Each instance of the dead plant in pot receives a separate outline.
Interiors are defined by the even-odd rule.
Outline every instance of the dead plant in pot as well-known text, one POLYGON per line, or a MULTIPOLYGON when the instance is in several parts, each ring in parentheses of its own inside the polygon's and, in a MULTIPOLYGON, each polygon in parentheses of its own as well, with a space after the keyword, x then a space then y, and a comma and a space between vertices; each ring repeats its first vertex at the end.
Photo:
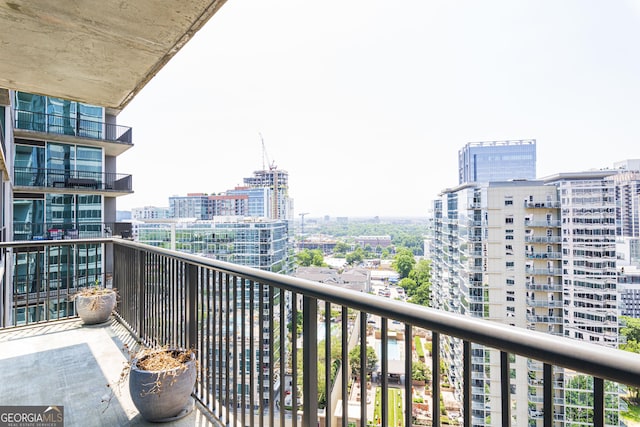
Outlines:
POLYGON ((117 299, 117 289, 101 287, 97 279, 94 286, 79 289, 73 296, 75 303, 77 313, 84 324, 97 324, 106 322, 115 308, 117 299))
MULTIPOLYGON (((194 402, 191 396, 195 386, 198 368, 195 351, 180 348, 165 347, 154 349, 144 349, 134 354, 130 353, 130 359, 120 375, 119 384, 124 383, 128 376, 130 397, 144 420, 152 422, 165 422, 179 419, 187 415, 193 410, 194 402)), ((124 348, 128 353, 128 346, 124 348)))

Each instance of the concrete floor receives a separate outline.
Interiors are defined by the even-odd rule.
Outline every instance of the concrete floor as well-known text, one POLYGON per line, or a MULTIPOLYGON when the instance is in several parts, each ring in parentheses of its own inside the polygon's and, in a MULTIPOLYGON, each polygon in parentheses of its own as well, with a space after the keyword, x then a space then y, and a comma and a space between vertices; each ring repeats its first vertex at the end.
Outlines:
MULTIPOLYGON (((134 348, 136 343, 125 328, 114 320, 98 326, 83 326, 79 320, 73 320, 37 326, 0 330, 0 405, 63 405, 65 427, 78 426, 84 427, 99 426, 139 426, 152 425, 141 418, 131 401, 126 382, 119 387, 113 387, 113 394, 106 384, 116 384, 127 358, 123 350, 125 343, 134 348)), ((215 426, 197 407, 186 418, 163 425, 176 426, 215 426)))

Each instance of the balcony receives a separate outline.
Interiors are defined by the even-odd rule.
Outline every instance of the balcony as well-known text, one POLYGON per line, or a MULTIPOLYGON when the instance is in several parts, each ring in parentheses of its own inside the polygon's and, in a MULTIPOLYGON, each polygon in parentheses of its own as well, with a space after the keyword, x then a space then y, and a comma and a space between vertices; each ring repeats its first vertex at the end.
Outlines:
POLYGON ((16 191, 23 191, 30 192, 35 191, 42 192, 44 188, 48 192, 65 193, 100 194, 110 197, 115 197, 132 193, 132 176, 127 174, 107 173, 59 169, 14 167, 14 186, 16 191))
MULTIPOLYGON (((500 369, 507 383, 501 388, 509 393, 510 354, 520 355, 540 364, 543 372, 540 401, 544 420, 553 421, 553 366, 562 367, 595 377, 593 407, 596 426, 604 426, 604 379, 640 387, 640 356, 587 343, 454 314, 309 281, 153 247, 117 238, 0 243, 0 254, 5 261, 3 284, 28 284, 38 290, 3 286, 3 300, 23 304, 21 313, 3 311, 0 335, 0 383, 11 387, 10 399, 17 404, 63 404, 68 425, 104 424, 115 425, 140 422, 122 391, 107 409, 99 402, 106 391, 105 384, 119 376, 124 358, 118 347, 124 342, 191 347, 196 350, 201 369, 193 395, 198 407, 184 422, 193 425, 211 419, 215 425, 329 426, 332 419, 355 420, 356 425, 365 426, 373 415, 373 404, 363 397, 342 405, 342 398, 349 399, 349 383, 364 383, 364 374, 353 375, 331 359, 331 337, 340 338, 339 360, 349 360, 348 351, 359 343, 361 367, 367 362, 365 348, 376 340, 380 352, 377 382, 383 402, 394 392, 402 397, 402 425, 412 425, 414 389, 409 379, 414 361, 411 343, 416 336, 432 336, 432 384, 440 384, 440 351, 447 339, 461 339, 461 406, 465 427, 472 423, 472 343, 500 350, 500 369), (68 294, 81 283, 107 282, 106 270, 121 298, 111 323, 90 327, 77 324, 72 302, 50 285, 57 282, 60 270, 69 272, 68 294), (330 385, 325 409, 319 409, 318 377, 330 385), (376 334, 367 334, 369 315, 378 316, 376 334), (290 335, 290 319, 301 319, 300 334, 290 335), (284 391, 299 398, 286 401, 280 385, 290 378, 290 388, 284 391), (43 262, 24 263, 39 256, 55 256, 47 268, 43 262), (34 382, 20 387, 22 377, 34 382), (335 312, 319 321, 322 312, 335 312), (265 297, 270 303, 263 313, 265 297)), ((511 425, 510 399, 504 399, 499 424, 511 425)), ((428 406, 438 408, 443 391, 435 386, 428 406)), ((382 424, 386 427, 390 408, 382 404, 382 424)), ((440 412, 431 413, 432 425, 440 425, 440 412)))
POLYGON ((75 117, 41 113, 24 110, 16 110, 15 128, 16 132, 16 136, 23 136, 32 133, 44 133, 56 140, 55 135, 62 135, 66 138, 73 137, 123 145, 122 149, 126 150, 132 143, 132 128, 130 127, 75 117))
POLYGON ((560 208, 560 201, 525 201, 524 203, 524 207, 526 208, 530 208, 551 209, 560 208))
POLYGON ((65 222, 47 223, 13 222, 13 237, 15 241, 42 240, 81 239, 107 237, 118 236, 126 238, 131 237, 132 233, 132 224, 128 222, 109 223, 95 222, 79 222, 71 223, 65 222))

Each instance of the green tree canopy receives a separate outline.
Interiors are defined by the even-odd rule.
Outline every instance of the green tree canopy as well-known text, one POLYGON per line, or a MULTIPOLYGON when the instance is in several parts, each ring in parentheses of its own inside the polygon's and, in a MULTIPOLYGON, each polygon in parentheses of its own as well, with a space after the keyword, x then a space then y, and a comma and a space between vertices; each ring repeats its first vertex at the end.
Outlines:
MULTIPOLYGON (((349 363, 351 367, 352 373, 357 376, 360 376, 360 346, 358 343, 349 353, 349 363)), ((377 363, 378 362, 377 355, 374 348, 370 346, 366 346, 366 371, 367 375, 374 370, 377 363)))
POLYGON ((307 267, 308 266, 324 266, 328 265, 324 262, 323 252, 319 249, 315 249, 311 250, 307 249, 304 249, 296 254, 296 258, 298 265, 307 267))
POLYGON ((406 278, 409 274, 413 268, 416 263, 416 261, 412 251, 407 248, 399 248, 396 252, 392 266, 400 275, 400 278, 406 278))

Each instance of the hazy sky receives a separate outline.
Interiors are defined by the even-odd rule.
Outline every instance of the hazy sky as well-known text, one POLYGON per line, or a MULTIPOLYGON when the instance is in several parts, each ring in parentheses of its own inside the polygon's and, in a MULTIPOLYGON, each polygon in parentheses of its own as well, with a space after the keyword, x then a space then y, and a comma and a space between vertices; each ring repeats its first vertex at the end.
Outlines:
POLYGON ((469 141, 537 139, 538 175, 611 166, 616 161, 640 156, 640 0, 425 1, 331 0, 230 0, 119 115, 119 123, 133 127, 134 147, 119 158, 118 171, 133 174, 135 194, 118 199, 118 210, 147 205, 168 206, 168 196, 190 192, 219 193, 242 183, 242 178, 263 167, 263 152, 259 133, 263 135, 269 161, 288 172, 296 214, 307 212, 312 216, 426 216, 431 201, 442 189, 457 185, 457 151, 469 141))

